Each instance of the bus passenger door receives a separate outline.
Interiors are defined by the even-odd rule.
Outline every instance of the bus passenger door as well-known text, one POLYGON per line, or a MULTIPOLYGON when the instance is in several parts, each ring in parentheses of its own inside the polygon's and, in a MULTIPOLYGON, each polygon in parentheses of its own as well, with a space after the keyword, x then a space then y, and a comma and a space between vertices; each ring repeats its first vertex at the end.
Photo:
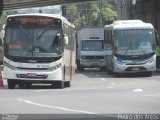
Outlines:
POLYGON ((113 55, 112 45, 110 44, 105 44, 105 49, 104 47, 105 53, 105 61, 107 70, 111 70, 112 68, 112 60, 113 58, 112 59, 113 55))

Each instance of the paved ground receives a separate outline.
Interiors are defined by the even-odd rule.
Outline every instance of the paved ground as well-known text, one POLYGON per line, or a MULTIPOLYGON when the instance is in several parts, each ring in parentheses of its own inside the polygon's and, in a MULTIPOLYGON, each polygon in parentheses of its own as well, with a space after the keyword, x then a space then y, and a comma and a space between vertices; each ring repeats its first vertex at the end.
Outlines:
POLYGON ((6 82, 4 87, 0 89, 0 113, 28 114, 92 114, 96 115, 105 114, 124 114, 128 113, 129 114, 133 113, 146 114, 144 113, 152 114, 156 114, 160 113, 160 72, 154 73, 153 77, 146 77, 142 76, 132 75, 123 76, 119 78, 115 78, 107 74, 107 72, 101 72, 98 70, 87 70, 83 72, 77 72, 73 78, 71 87, 60 90, 61 89, 53 89, 48 85, 34 85, 29 89, 19 89, 19 88, 12 90, 7 89, 6 82))

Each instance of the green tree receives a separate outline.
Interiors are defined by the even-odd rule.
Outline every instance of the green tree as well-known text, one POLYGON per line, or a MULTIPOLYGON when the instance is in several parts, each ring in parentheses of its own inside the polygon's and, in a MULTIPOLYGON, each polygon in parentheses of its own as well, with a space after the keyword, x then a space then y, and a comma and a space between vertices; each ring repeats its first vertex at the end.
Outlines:
POLYGON ((0 19, 0 29, 1 29, 5 22, 5 19, 8 13, 5 11, 4 11, 1 16, 0 19))
POLYGON ((67 5, 67 15, 68 19, 76 25, 76 27, 87 26, 102 26, 106 24, 110 24, 111 23, 117 19, 117 14, 114 7, 115 1, 113 0, 99 0, 101 1, 91 2, 77 3, 75 4, 67 5))

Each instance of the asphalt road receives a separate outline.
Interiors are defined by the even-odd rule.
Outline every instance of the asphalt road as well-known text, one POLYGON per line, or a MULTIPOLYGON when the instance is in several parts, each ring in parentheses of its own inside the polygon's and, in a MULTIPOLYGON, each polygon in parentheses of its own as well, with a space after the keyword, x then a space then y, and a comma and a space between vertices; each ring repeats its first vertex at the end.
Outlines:
POLYGON ((73 77, 72 84, 71 88, 59 89, 53 89, 48 85, 34 85, 29 89, 22 89, 18 88, 13 90, 9 90, 6 85, 2 88, 0 88, 0 113, 21 114, 91 114, 95 115, 108 114, 147 114, 160 114, 160 72, 154 73, 152 77, 146 77, 138 75, 132 75, 122 76, 119 78, 115 78, 112 76, 107 74, 107 72, 101 72, 98 70, 87 70, 83 72, 76 72, 75 76, 73 77))

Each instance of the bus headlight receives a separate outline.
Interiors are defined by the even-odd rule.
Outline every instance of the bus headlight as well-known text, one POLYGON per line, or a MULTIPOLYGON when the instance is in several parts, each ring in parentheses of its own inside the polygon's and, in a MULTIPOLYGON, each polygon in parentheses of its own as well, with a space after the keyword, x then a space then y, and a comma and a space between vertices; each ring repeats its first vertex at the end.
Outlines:
POLYGON ((17 68, 15 67, 14 66, 9 64, 10 63, 4 62, 4 66, 6 66, 12 70, 15 70, 17 68))
POLYGON ((151 63, 155 61, 155 59, 153 57, 151 58, 146 62, 151 63))
POLYGON ((117 63, 121 65, 125 64, 121 61, 117 59, 117 63))
POLYGON ((60 63, 56 65, 51 67, 47 70, 52 71, 53 71, 61 67, 62 64, 60 63))

